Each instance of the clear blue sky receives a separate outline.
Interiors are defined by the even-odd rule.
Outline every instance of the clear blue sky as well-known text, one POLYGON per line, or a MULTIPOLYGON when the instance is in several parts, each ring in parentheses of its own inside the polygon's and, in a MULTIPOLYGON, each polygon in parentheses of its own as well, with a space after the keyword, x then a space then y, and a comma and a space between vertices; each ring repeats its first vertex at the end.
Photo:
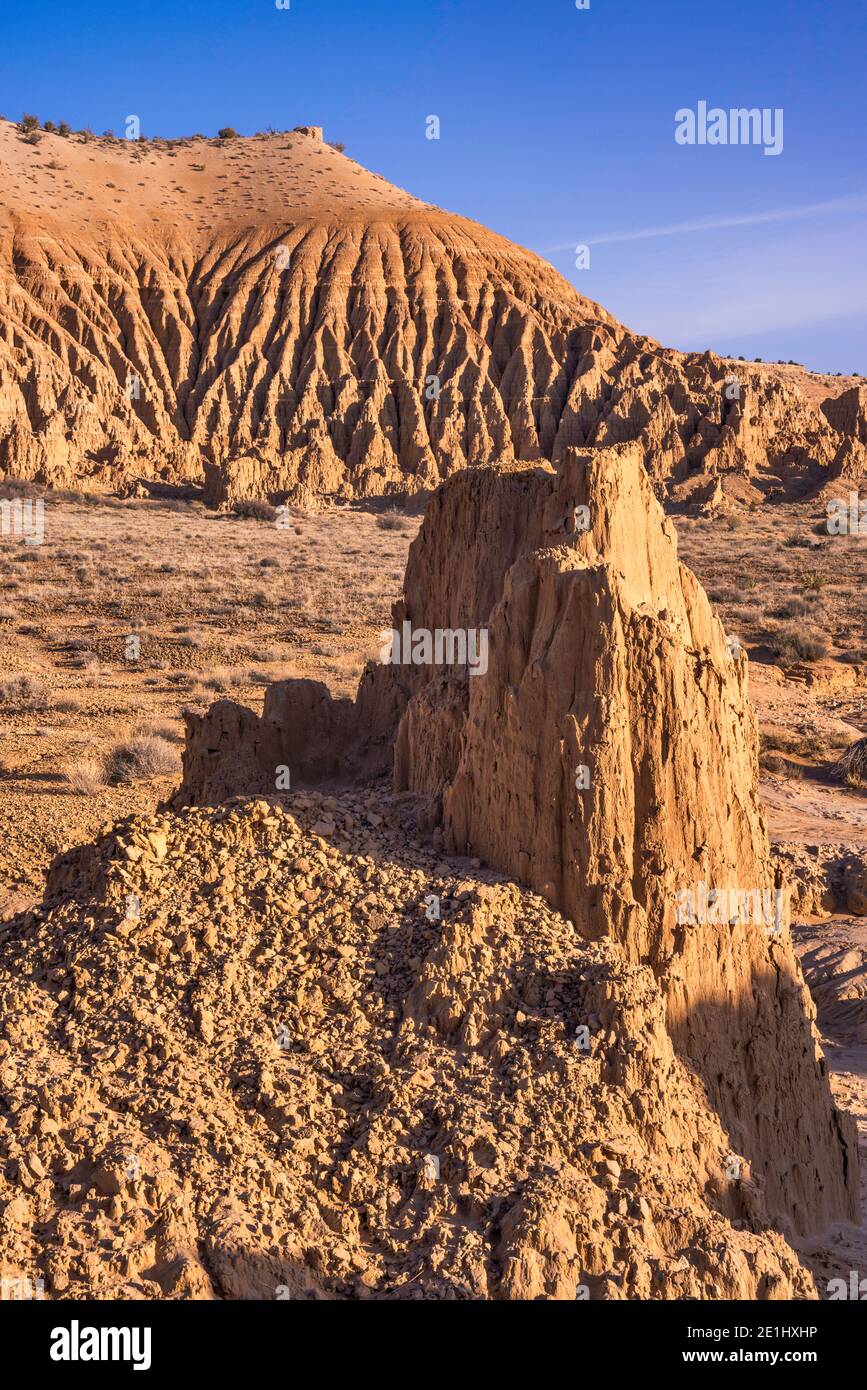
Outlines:
POLYGON ((320 124, 359 161, 423 198, 476 219, 544 254, 581 289, 631 326, 674 346, 800 360, 817 369, 867 372, 867 170, 865 166, 867 3, 854 0, 593 0, 584 12, 570 0, 298 0, 282 11, 272 0, 156 0, 130 5, 121 0, 40 0, 40 4, 4 6, 0 52, 0 111, 16 119, 23 111, 121 133, 126 115, 139 114, 147 134, 211 133, 226 123, 247 134, 270 125, 320 124), (674 141, 675 111, 704 99, 711 106, 784 108, 784 151, 774 158, 753 146, 680 146, 674 141), (590 243, 590 269, 576 270, 573 246, 590 243), (425 117, 440 116, 441 140, 425 140, 425 117))

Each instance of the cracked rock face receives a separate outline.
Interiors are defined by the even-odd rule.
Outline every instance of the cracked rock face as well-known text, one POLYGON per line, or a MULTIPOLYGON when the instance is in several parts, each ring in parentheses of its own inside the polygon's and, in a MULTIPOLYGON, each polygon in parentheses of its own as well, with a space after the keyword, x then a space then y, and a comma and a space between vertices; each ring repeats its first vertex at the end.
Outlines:
MULTIPOLYGON (((392 729, 395 787, 425 798, 441 817, 444 842, 454 852, 476 856, 528 885, 569 918, 585 940, 614 939, 630 961, 650 966, 664 995, 668 1033, 682 1059, 698 1073, 733 1143, 762 1175, 770 1208, 798 1234, 855 1214, 857 1161, 852 1128, 833 1107, 813 1021, 814 1012, 791 948, 782 879, 772 863, 759 802, 756 727, 747 696, 746 657, 731 652, 699 582, 677 559, 675 533, 655 500, 638 445, 570 453, 555 474, 543 469, 469 472, 437 491, 409 557, 404 596, 394 609, 395 628, 408 619, 414 629, 487 628, 490 666, 482 677, 453 666, 385 666, 367 670, 354 707, 341 701, 339 733, 331 745, 345 776, 382 768, 387 729, 392 729)), ((312 745, 335 716, 306 718, 303 683, 287 682, 273 696, 292 717, 256 720, 259 740, 273 740, 272 751, 239 791, 272 786, 273 746, 312 745)), ((214 788, 231 786, 232 758, 214 751, 226 712, 219 706, 191 729, 181 801, 208 801, 214 788)))
POLYGON ((769 475, 798 489, 864 466, 863 402, 813 404, 792 384, 740 363, 737 397, 729 400, 731 367, 712 354, 679 354, 630 332, 539 258, 480 226, 425 204, 322 143, 315 128, 255 140, 136 142, 38 136, 38 151, 8 122, 0 122, 0 160, 7 174, 0 202, 0 473, 65 487, 136 489, 141 479, 203 485, 209 501, 224 508, 251 497, 309 505, 323 495, 347 498, 426 492, 462 468, 498 461, 562 460, 569 448, 637 441, 656 484, 688 480, 694 472, 769 475))

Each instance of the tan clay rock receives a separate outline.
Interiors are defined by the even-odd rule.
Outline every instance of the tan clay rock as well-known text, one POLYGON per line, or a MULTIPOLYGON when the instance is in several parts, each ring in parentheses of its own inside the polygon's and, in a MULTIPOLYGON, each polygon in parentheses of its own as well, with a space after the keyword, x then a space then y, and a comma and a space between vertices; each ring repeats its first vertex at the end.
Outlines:
POLYGON ((535 255, 468 221, 419 201, 325 144, 317 125, 253 140, 118 141, 39 134, 37 150, 10 122, 0 121, 0 314, 0 473, 50 484, 140 495, 147 481, 202 484, 211 503, 225 508, 252 498, 312 506, 321 496, 354 497, 425 493, 465 466, 563 458, 571 447, 607 447, 634 439, 657 485, 684 483, 696 470, 779 479, 799 491, 858 463, 840 455, 845 444, 864 452, 863 401, 855 388, 820 408, 791 379, 757 364, 725 362, 711 353, 678 354, 629 331, 535 255))
MULTIPOLYGON (((395 787, 441 805, 445 843, 525 882, 571 919, 584 939, 614 938, 631 961, 652 967, 665 997, 667 1026, 678 1053, 701 1077, 737 1152, 745 1154, 763 1184, 771 1211, 801 1233, 855 1214, 857 1162, 852 1126, 833 1106, 801 971, 792 953, 782 877, 772 863, 759 800, 756 723, 747 696, 746 657, 732 651, 697 579, 678 561, 675 532, 656 501, 637 445, 569 453, 556 475, 542 470, 468 472, 437 492, 410 553, 404 595, 393 620, 417 628, 485 627, 489 634, 489 667, 483 676, 452 666, 387 666, 369 670, 361 686, 367 700, 379 691, 385 723, 403 708, 395 734, 395 787)), ((365 727, 356 713, 341 711, 353 736, 343 773, 364 754, 365 727)), ((201 729, 188 746, 187 765, 193 775, 203 742, 201 729)), ((190 781, 180 797, 195 802, 203 790, 190 781)), ((304 744, 304 733, 295 725, 285 735, 304 744)), ((319 735, 313 721, 306 739, 313 748, 319 735)))

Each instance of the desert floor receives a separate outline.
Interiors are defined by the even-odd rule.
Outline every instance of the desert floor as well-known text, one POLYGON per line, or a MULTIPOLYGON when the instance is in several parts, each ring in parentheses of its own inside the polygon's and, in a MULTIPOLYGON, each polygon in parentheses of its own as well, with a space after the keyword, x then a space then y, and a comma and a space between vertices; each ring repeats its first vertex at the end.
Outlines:
POLYGON ((151 807, 178 782, 184 709, 201 709, 224 696, 260 709, 266 684, 289 675, 322 679, 338 694, 352 694, 365 661, 377 651, 377 633, 390 623, 391 604, 399 591, 409 543, 420 521, 391 512, 336 509, 317 515, 292 517, 288 527, 209 512, 196 503, 47 499, 44 544, 31 546, 11 538, 0 541, 3 579, 0 606, 0 915, 38 893, 45 870, 56 852, 93 836, 102 824, 151 807), (99 765, 111 762, 106 783, 99 765))

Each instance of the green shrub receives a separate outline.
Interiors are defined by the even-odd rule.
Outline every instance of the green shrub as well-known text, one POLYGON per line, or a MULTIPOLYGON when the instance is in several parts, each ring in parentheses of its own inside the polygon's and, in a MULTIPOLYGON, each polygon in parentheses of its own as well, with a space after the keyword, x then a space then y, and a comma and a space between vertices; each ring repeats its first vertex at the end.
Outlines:
POLYGON ((804 589, 809 592, 818 592, 827 582, 827 577, 819 571, 814 569, 806 569, 801 571, 798 577, 801 584, 804 589))

